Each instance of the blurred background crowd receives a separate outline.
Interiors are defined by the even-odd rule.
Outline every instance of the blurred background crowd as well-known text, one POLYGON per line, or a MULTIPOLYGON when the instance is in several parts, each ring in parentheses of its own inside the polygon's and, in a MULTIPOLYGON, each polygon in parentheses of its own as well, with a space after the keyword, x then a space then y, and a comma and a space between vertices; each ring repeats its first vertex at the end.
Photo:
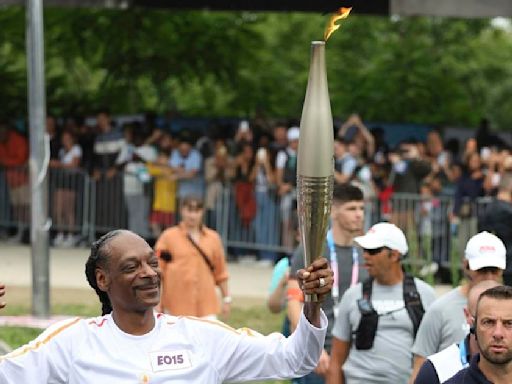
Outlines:
MULTIPOLYGON (((293 119, 280 121, 258 117, 248 120, 237 119, 211 122, 205 129, 189 126, 171 114, 112 118, 108 110, 104 108, 91 118, 59 118, 49 115, 46 124, 48 141, 49 200, 52 223, 52 243, 56 246, 85 245, 110 229, 121 227, 129 228, 150 240, 157 238, 163 229, 178 222, 178 201, 189 194, 204 198, 206 224, 219 232, 228 246, 230 258, 256 257, 261 263, 271 265, 294 249, 297 240, 296 193, 296 156, 300 134, 299 122, 293 119)), ((334 163, 336 183, 351 183, 363 189, 366 202, 366 227, 380 220, 388 220, 395 223, 415 239, 417 256, 436 273, 440 264, 449 262, 453 234, 458 234, 462 244, 485 223, 484 206, 488 208, 491 197, 499 196, 500 188, 510 191, 512 187, 512 153, 507 140, 493 133, 486 120, 464 141, 453 138, 446 140, 442 128, 412 129, 393 138, 393 131, 379 126, 367 127, 361 117, 354 113, 344 121, 335 121, 334 163)), ((14 242, 27 241, 30 197, 28 182, 28 139, 16 125, 3 120, 0 124, 0 235, 14 242)), ((511 198, 501 193, 502 201, 511 198)))

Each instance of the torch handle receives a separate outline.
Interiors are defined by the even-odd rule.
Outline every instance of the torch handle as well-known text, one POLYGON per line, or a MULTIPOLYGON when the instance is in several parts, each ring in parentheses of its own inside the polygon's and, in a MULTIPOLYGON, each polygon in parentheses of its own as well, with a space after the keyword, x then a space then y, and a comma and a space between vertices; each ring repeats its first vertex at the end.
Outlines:
MULTIPOLYGON (((315 260, 323 254, 331 205, 333 185, 333 176, 321 177, 307 177, 299 174, 297 180, 298 214, 302 243, 304 248, 304 264, 305 268, 309 267, 315 260)), ((317 295, 306 295, 305 302, 318 302, 317 295)))
POLYGON ((312 295, 305 295, 305 302, 318 302, 319 300, 318 295, 314 294, 310 294, 312 295))

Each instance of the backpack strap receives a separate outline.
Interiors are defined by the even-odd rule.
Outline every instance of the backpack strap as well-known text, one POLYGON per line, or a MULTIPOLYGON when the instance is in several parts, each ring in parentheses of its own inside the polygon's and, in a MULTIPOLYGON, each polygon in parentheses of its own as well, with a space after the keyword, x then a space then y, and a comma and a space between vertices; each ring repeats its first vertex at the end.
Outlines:
POLYGON ((371 298, 373 283, 373 279, 372 277, 368 277, 362 284, 362 295, 363 299, 370 300, 371 298))
POLYGON ((425 311, 413 277, 410 274, 406 273, 404 277, 403 284, 403 293, 405 306, 409 316, 413 324, 414 333, 414 337, 416 336, 418 329, 425 311))

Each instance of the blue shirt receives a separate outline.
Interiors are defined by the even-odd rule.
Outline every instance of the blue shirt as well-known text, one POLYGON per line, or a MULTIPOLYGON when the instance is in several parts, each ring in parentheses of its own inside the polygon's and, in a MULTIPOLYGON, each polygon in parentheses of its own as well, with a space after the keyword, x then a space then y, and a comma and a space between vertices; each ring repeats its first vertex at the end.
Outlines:
POLYGON ((186 196, 191 195, 202 197, 204 193, 204 188, 202 176, 200 172, 201 168, 202 158, 199 152, 195 149, 191 149, 188 156, 184 157, 176 148, 172 153, 169 161, 169 165, 174 168, 183 167, 185 171, 197 170, 198 172, 194 178, 179 180, 178 189, 178 197, 182 198, 186 196))

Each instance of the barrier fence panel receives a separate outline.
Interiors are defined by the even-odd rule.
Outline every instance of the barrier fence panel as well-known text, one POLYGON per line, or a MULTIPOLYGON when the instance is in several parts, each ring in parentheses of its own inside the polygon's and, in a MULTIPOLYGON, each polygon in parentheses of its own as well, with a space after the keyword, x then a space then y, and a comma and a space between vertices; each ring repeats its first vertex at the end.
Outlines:
POLYGON ((49 168, 49 214, 52 220, 52 229, 57 233, 53 241, 55 245, 64 245, 73 246, 88 238, 87 234, 83 232, 87 227, 87 213, 88 206, 83 204, 87 200, 89 184, 87 174, 79 169, 49 168))
POLYGON ((30 209, 31 197, 29 184, 28 169, 25 165, 20 167, 6 167, 0 169, 0 224, 5 231, 15 228, 16 232, 15 239, 20 242, 24 234, 29 227, 30 219, 30 209))
POLYGON ((11 216, 10 212, 11 210, 11 206, 9 196, 9 192, 7 183, 6 178, 6 170, 0 167, 0 227, 5 228, 10 227, 12 223, 11 222, 11 216))
POLYGON ((411 194, 396 193, 390 198, 388 213, 389 221, 395 224, 403 230, 407 238, 409 247, 408 257, 403 261, 411 267, 413 272, 418 272, 421 267, 425 267, 423 274, 434 273, 439 267, 450 268, 451 264, 451 247, 449 213, 452 207, 451 198, 442 196, 426 196, 411 194))
MULTIPOLYGON (((284 245, 283 239, 286 234, 283 233, 282 222, 279 205, 279 198, 273 189, 266 191, 257 191, 244 202, 237 204, 236 186, 227 186, 223 192, 223 206, 216 208, 221 211, 224 219, 223 226, 217 229, 226 241, 226 245, 237 255, 241 255, 245 253, 255 254, 265 260, 275 260, 279 252, 292 253, 293 247, 284 245)), ((296 215, 294 210, 290 215, 296 215)))
MULTIPOLYGON (((150 231, 150 210, 155 194, 156 177, 134 189, 129 178, 135 175, 119 173, 110 178, 105 177, 95 180, 82 170, 49 168, 49 213, 52 219, 52 233, 53 243, 65 244, 66 235, 74 239, 67 245, 80 245, 87 246, 100 235, 116 228, 130 228, 148 238, 154 237, 150 231)), ((415 274, 426 268, 427 273, 435 273, 435 266, 451 271, 454 283, 458 282, 465 244, 470 237, 477 233, 479 222, 486 214, 487 208, 494 199, 487 197, 468 202, 471 210, 456 223, 449 220, 453 205, 452 199, 448 197, 427 196, 395 193, 387 200, 371 199, 365 202, 365 228, 379 221, 390 221, 400 227, 406 235, 409 246, 408 256, 404 261, 415 274)), ((282 199, 273 188, 266 190, 257 190, 241 199, 236 184, 221 186, 212 206, 205 207, 205 224, 218 231, 229 254, 233 256, 254 255, 261 260, 274 261, 282 254, 292 254, 298 240, 296 201, 292 203, 288 211, 283 210, 282 199), (295 241, 291 245, 289 239, 295 241)), ((30 193, 27 167, 0 168, 0 233, 28 230, 29 222, 30 193)), ((175 212, 171 213, 171 224, 178 219, 179 208, 175 205, 175 212)), ((168 199, 176 198, 171 194, 168 199)))

